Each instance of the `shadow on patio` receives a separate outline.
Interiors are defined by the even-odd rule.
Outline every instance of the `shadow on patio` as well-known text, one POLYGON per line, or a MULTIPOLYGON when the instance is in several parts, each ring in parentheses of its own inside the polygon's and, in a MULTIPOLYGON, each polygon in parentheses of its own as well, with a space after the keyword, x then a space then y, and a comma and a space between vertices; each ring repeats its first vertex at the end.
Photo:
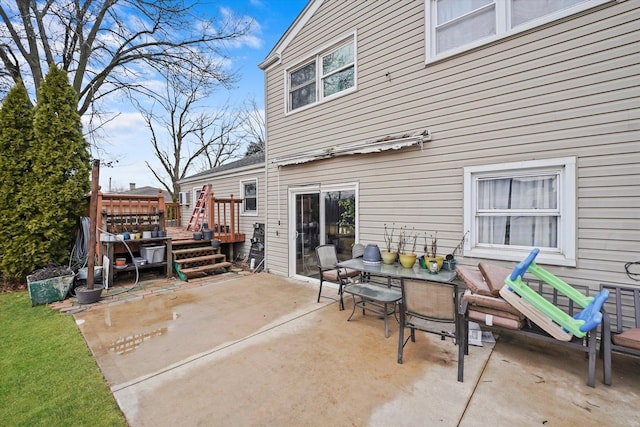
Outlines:
POLYGON ((415 344, 406 345, 403 365, 396 364, 398 324, 391 321, 389 338, 385 340, 382 321, 373 315, 356 315, 347 323, 350 310, 339 312, 335 302, 316 303, 317 285, 267 274, 241 275, 230 273, 182 283, 157 284, 131 293, 126 300, 114 300, 75 314, 76 321, 131 426, 186 425, 442 425, 446 426, 505 425, 639 425, 636 409, 640 387, 640 360, 614 355, 613 386, 602 385, 602 366, 599 362, 595 389, 586 385, 587 362, 583 354, 504 334, 495 346, 472 347, 465 361, 465 382, 456 382, 456 349, 450 340, 440 341, 437 337, 419 333, 415 344))

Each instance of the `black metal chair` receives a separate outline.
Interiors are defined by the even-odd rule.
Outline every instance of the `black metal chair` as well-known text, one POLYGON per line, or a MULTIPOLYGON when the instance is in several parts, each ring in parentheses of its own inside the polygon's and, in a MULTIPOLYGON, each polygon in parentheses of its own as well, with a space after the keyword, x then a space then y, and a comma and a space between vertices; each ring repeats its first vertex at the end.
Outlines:
POLYGON ((403 364, 403 349, 409 340, 415 343, 415 330, 422 331, 440 336, 442 340, 448 337, 454 339, 454 344, 458 345, 458 381, 463 382, 464 364, 464 356, 468 351, 466 342, 467 338, 467 322, 463 314, 460 310, 458 286, 454 283, 448 282, 444 283, 413 280, 403 280, 401 284, 402 300, 400 304, 400 321, 397 363, 403 364), (410 336, 404 339, 404 328, 411 328, 410 336), (446 324, 450 325, 449 329, 443 328, 446 324))
POLYGON ((605 284, 601 284, 600 289, 609 289, 610 295, 602 310, 603 315, 602 334, 600 345, 600 355, 603 359, 605 378, 605 384, 611 384, 611 353, 613 352, 630 355, 640 356, 640 287, 636 286, 605 284))
POLYGON ((329 281, 338 284, 338 294, 339 310, 344 310, 343 293, 343 286, 348 283, 348 279, 359 276, 360 272, 356 270, 345 268, 337 268, 338 259, 336 247, 330 243, 316 247, 317 263, 320 275, 320 284, 317 302, 320 302, 320 297, 335 299, 330 297, 322 296, 323 281, 329 281))

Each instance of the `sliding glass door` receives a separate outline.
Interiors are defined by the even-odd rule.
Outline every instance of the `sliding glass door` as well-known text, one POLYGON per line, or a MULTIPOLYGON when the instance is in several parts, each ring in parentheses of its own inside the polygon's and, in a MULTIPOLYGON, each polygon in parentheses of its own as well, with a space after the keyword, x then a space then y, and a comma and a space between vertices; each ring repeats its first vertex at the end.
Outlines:
POLYGON ((351 249, 357 238, 357 188, 355 184, 351 185, 293 189, 290 190, 289 200, 290 206, 289 212, 291 220, 289 237, 290 269, 293 275, 318 278, 317 261, 314 248, 322 244, 332 244, 336 246, 339 261, 351 258, 351 249))

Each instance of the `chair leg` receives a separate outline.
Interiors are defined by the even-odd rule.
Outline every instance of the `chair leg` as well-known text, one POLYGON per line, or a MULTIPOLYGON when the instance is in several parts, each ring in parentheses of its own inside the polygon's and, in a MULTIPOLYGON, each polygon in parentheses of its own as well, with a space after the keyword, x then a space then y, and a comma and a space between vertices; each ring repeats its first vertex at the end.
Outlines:
POLYGON ((608 314, 604 312, 603 317, 602 327, 601 342, 601 353, 603 353, 603 366, 604 370, 603 374, 604 378, 604 385, 612 385, 611 371, 612 367, 611 362, 611 337, 610 320, 608 314))
POLYGON ((591 387, 595 387, 595 382, 596 356, 596 337, 594 331, 587 332, 588 356, 588 378, 587 385, 591 387))
POLYGON ((317 300, 318 304, 320 301, 320 299, 322 290, 323 282, 322 276, 321 274, 320 281, 319 290, 317 300))
POLYGON ((458 343, 458 381, 463 383, 464 367, 464 360, 465 352, 467 349, 466 345, 467 337, 467 333, 464 320, 459 316, 457 320, 458 325, 456 330, 458 335, 457 339, 458 343))
POLYGON ((401 305, 400 310, 400 320, 399 331, 398 352, 397 361, 398 365, 403 363, 403 358, 404 336, 404 320, 403 309, 401 305))

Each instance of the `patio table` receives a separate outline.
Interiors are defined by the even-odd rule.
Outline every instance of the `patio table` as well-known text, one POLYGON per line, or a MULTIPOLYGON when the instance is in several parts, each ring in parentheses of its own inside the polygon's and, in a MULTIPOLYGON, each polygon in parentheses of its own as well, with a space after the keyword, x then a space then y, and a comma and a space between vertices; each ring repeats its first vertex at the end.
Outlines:
POLYGON ((370 283, 361 283, 349 284, 343 288, 343 292, 351 294, 354 298, 354 307, 347 321, 351 319, 357 307, 361 307, 363 311, 368 310, 383 316, 385 328, 385 337, 389 337, 388 324, 388 316, 395 313, 396 304, 402 299, 401 290, 391 284, 393 279, 401 280, 410 279, 441 282, 451 282, 457 274, 453 271, 441 271, 437 274, 433 274, 417 266, 410 268, 404 268, 398 263, 389 265, 385 264, 372 264, 364 263, 361 257, 340 262, 336 265, 340 268, 348 268, 357 270, 366 275, 387 278, 387 286, 370 283), (360 301, 356 301, 355 296, 360 297, 360 301))

